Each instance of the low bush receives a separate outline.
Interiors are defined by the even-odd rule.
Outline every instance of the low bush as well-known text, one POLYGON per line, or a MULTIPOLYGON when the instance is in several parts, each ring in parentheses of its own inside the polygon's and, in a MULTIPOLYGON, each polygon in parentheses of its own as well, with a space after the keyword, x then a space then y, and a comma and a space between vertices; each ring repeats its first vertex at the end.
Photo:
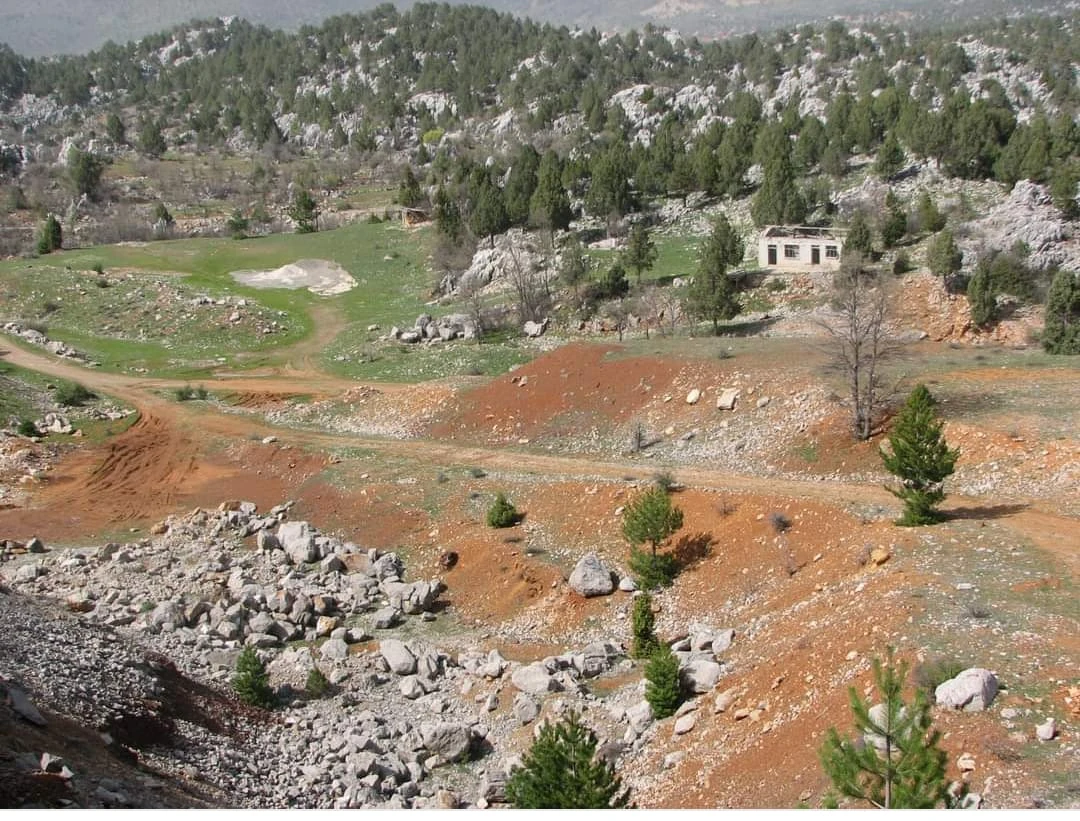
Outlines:
POLYGON ((679 678, 679 661, 668 645, 661 645, 648 662, 645 668, 646 688, 645 697, 652 709, 655 718, 659 720, 670 716, 675 713, 682 701, 679 678))
POLYGON ((512 503, 508 500, 503 492, 498 492, 494 502, 487 512, 486 519, 488 526, 495 528, 506 528, 514 526, 520 519, 520 515, 512 503))
POLYGON ((264 665, 252 647, 246 647, 238 658, 236 666, 236 674, 232 680, 232 687, 241 700, 250 705, 267 709, 275 707, 276 700, 273 692, 269 685, 269 679, 264 665))
POLYGON ((310 698, 320 698, 329 692, 331 686, 327 678, 317 666, 313 666, 307 676, 305 687, 305 691, 310 698))
POLYGON ((54 399, 60 405, 70 407, 80 406, 93 399, 94 395, 91 391, 84 386, 78 383, 69 382, 59 385, 54 392, 54 399))

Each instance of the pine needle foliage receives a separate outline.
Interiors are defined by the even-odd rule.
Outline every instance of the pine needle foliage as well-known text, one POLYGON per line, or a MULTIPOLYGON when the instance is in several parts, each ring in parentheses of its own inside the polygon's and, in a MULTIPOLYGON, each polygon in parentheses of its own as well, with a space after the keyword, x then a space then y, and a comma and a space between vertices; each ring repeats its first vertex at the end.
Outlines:
POLYGON ((544 725, 529 752, 525 755, 522 766, 514 770, 507 782, 506 791, 508 800, 516 809, 596 809, 619 808, 627 806, 630 795, 622 786, 611 765, 595 759, 597 739, 594 733, 581 723, 577 715, 572 712, 566 720, 544 725))
POLYGON ((659 644, 655 631, 655 616, 652 609, 653 599, 647 594, 642 594, 634 597, 632 613, 632 629, 633 633, 632 652, 633 657, 640 659, 650 658, 659 648, 659 644))
POLYGON ((905 511, 896 524, 907 526, 932 524, 940 520, 940 514, 934 509, 945 497, 943 481, 953 473, 959 450, 949 448, 942 432, 942 424, 937 418, 934 408, 935 400, 925 385, 919 384, 913 390, 898 417, 889 438, 890 451, 880 449, 885 468, 900 480, 900 487, 887 489, 905 503, 905 511))
POLYGON ((946 753, 939 747, 940 733, 932 728, 929 702, 921 690, 916 692, 912 704, 906 704, 901 694, 908 668, 906 661, 894 666, 891 649, 885 665, 878 659, 873 659, 873 675, 880 702, 874 706, 859 696, 854 687, 848 690, 856 735, 854 739, 841 738, 834 727, 829 729, 819 754, 824 769, 838 795, 866 802, 877 809, 926 809, 951 805, 952 801, 946 776, 946 753))
POLYGON ((486 519, 488 526, 498 529, 514 526, 520 520, 520 515, 513 504, 508 500, 504 493, 500 491, 497 494, 494 502, 487 512, 486 519))
POLYGON ((276 700, 273 692, 269 685, 268 675, 264 665, 253 647, 246 647, 238 658, 236 666, 236 673, 232 680, 232 687, 242 701, 250 705, 270 709, 275 706, 276 700))
POLYGON ((679 660, 668 645, 661 644, 645 667, 646 688, 645 697, 651 707, 656 719, 663 719, 674 714, 682 701, 682 696, 679 678, 679 660))
POLYGON ((670 584, 674 577, 676 569, 674 558, 666 554, 658 554, 658 545, 682 527, 683 517, 681 509, 672 505, 669 493, 661 487, 655 486, 640 494, 627 505, 623 515, 623 535, 632 546, 629 563, 637 578, 640 588, 647 589, 670 584), (645 542, 651 546, 651 554, 639 549, 645 542))

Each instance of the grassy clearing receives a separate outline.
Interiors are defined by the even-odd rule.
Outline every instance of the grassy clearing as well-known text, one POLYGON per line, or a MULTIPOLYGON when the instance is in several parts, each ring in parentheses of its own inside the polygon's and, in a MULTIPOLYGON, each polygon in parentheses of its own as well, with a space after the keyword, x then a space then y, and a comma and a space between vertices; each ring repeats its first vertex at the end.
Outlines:
POLYGON ((261 353, 266 356, 245 358, 245 368, 268 363, 276 349, 297 341, 312 332, 308 311, 316 301, 326 299, 305 291, 260 290, 236 284, 229 274, 235 270, 272 269, 306 257, 336 261, 357 278, 357 288, 333 299, 351 326, 344 336, 354 339, 367 325, 402 323, 422 312, 431 280, 426 268, 428 231, 407 231, 394 223, 362 224, 308 235, 279 235, 247 240, 201 239, 107 246, 55 254, 41 260, 0 263, 0 314, 13 318, 46 322, 49 335, 84 350, 109 369, 194 377, 240 353, 261 353), (195 305, 193 299, 204 295, 221 304, 195 305), (262 331, 274 321, 282 327, 267 335, 262 331), (241 320, 231 320, 241 298, 241 320), (104 278, 92 271, 97 265, 105 269, 104 278))
POLYGON ((327 349, 326 357, 329 370, 343 376, 372 381, 416 382, 460 376, 495 376, 505 373, 513 367, 529 361, 538 354, 538 350, 519 340, 494 340, 482 345, 463 340, 431 347, 398 343, 377 344, 373 341, 377 334, 362 332, 360 340, 348 334, 343 334, 327 349))

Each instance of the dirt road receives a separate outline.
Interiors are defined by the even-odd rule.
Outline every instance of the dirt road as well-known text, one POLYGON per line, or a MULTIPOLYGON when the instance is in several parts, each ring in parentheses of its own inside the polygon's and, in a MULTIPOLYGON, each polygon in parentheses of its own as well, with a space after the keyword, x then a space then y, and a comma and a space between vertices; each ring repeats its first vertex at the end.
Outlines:
MULTIPOLYGON (((174 512, 178 505, 200 497, 199 488, 224 482, 233 497, 242 497, 249 477, 213 451, 216 443, 264 437, 272 434, 293 445, 319 450, 354 447, 434 465, 466 465, 560 479, 594 478, 615 481, 629 475, 647 476, 661 466, 626 460, 607 460, 461 445, 427 439, 392 440, 335 433, 276 428, 260 420, 223 413, 204 403, 175 403, 156 394, 184 384, 176 381, 144 378, 87 369, 56 358, 8 345, 0 349, 0 357, 20 366, 57 377, 78 381, 95 391, 112 395, 138 408, 142 417, 135 426, 101 446, 84 449, 66 459, 51 482, 36 495, 34 508, 41 516, 27 518, 30 511, 0 511, 0 530, 62 511, 71 529, 147 521, 174 512)), ((881 486, 831 480, 789 479, 679 467, 678 478, 687 485, 730 492, 826 502, 838 506, 875 506, 898 512, 899 502, 881 486)), ((1038 500, 1011 506, 994 505, 986 499, 950 496, 945 510, 966 519, 997 519, 1011 531, 1059 557, 1075 574, 1080 568, 1080 530, 1075 519, 1040 506, 1038 500)), ((307 341, 290 351, 285 373, 225 375, 203 382, 209 390, 251 395, 333 397, 361 384, 320 374, 314 358, 319 346, 307 341)), ((407 387, 378 383, 378 391, 389 392, 407 387)))

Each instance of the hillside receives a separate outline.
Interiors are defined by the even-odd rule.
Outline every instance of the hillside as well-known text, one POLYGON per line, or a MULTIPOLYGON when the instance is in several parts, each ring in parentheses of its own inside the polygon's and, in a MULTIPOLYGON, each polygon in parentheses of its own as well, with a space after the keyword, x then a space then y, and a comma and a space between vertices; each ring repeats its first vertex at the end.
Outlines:
MULTIPOLYGON (((296 32, 214 15, 78 56, 41 59, 0 47, 0 804, 11 807, 474 808, 521 806, 508 785, 542 727, 577 713, 639 808, 827 807, 838 800, 819 753, 833 728, 874 762, 881 735, 854 729, 848 691, 875 702, 874 663, 891 655, 908 665, 901 692, 942 736, 928 805, 1076 809, 1080 790, 1080 597, 1080 16, 1070 7, 970 21, 961 2, 942 17, 835 20, 711 39, 652 25, 615 33, 536 22, 491 8, 427 4, 335 17, 296 32)), ((738 13, 799 11, 797 4, 739 4, 738 13)), ((719 4, 658 3, 658 14, 719 4)), ((536 20, 561 3, 531 3, 536 20)))

